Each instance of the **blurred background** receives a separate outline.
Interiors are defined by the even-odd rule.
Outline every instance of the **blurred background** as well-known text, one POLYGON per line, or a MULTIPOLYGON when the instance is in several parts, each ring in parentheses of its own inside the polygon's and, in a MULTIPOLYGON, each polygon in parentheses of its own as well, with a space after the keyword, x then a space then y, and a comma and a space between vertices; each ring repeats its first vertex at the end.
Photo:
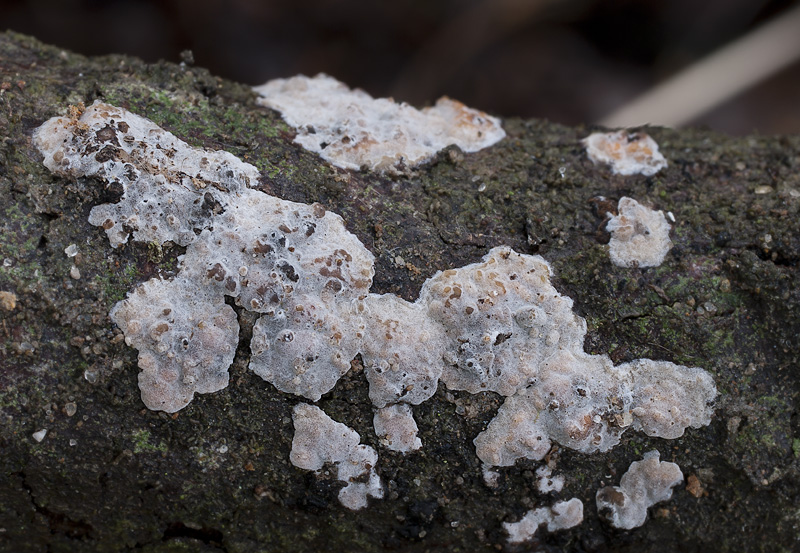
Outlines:
POLYGON ((191 50, 196 64, 224 77, 255 85, 277 77, 324 72, 376 96, 389 96, 422 106, 445 94, 485 111, 505 116, 539 117, 566 124, 603 122, 614 125, 650 123, 703 125, 733 134, 800 133, 800 3, 784 0, 301 0, 290 2, 251 0, 0 0, 0 28, 33 35, 41 40, 86 55, 126 53, 151 61, 162 59, 178 62, 182 51, 191 50))

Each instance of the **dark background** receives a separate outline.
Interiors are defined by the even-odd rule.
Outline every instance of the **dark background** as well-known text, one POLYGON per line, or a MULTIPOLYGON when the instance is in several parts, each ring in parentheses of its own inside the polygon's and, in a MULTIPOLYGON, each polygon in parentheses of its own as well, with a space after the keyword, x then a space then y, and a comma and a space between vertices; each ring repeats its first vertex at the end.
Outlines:
MULTIPOLYGON (((196 64, 224 77, 255 85, 277 77, 326 72, 354 87, 361 87, 375 96, 390 96, 422 106, 445 94, 497 115, 545 118, 567 124, 592 123, 670 75, 795 4, 786 0, 407 0, 299 0, 292 2, 243 0, 0 0, 0 27, 33 35, 41 40, 86 55, 126 53, 151 61, 161 59, 179 61, 182 50, 191 49, 196 64)), ((800 63, 795 64, 692 122, 735 134, 755 133, 800 133, 800 63)))

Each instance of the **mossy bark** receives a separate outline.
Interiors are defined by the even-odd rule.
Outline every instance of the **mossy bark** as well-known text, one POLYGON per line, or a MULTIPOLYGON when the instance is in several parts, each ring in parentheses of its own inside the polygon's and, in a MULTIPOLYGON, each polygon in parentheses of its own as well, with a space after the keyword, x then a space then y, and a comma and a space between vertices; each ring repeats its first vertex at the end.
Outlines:
POLYGON ((319 403, 330 416, 355 428, 378 452, 387 496, 360 513, 347 511, 335 499, 341 484, 329 474, 316 475, 294 468, 288 459, 292 435, 291 408, 299 399, 279 392, 247 370, 252 314, 239 313, 243 330, 228 388, 199 398, 173 417, 145 409, 138 396, 136 351, 126 346, 106 314, 136 284, 153 276, 174 274, 180 248, 131 243, 116 251, 87 219, 90 208, 103 200, 103 184, 87 178, 72 182, 50 175, 31 143, 31 130, 71 105, 100 99, 147 117, 193 145, 226 150, 259 167, 264 192, 300 202, 320 202, 339 215, 377 257, 374 290, 415 298, 423 281, 437 270, 475 262, 494 245, 507 244, 521 252, 542 254, 555 268, 555 284, 588 322, 587 353, 609 353, 616 364, 643 357, 702 367, 713 374, 721 395, 712 424, 670 442, 628 432, 619 446, 606 454, 585 455, 564 449, 551 453, 568 484, 558 497, 584 500, 585 523, 554 535, 540 529, 535 541, 517 548, 559 551, 791 551, 797 548, 800 519, 800 416, 798 412, 800 305, 800 137, 730 137, 703 130, 649 129, 670 165, 654 177, 620 177, 588 161, 579 140, 590 131, 538 121, 506 120, 507 139, 474 155, 450 148, 426 165, 401 177, 336 170, 292 143, 293 134, 276 113, 257 106, 250 87, 216 78, 203 69, 166 63, 148 65, 123 55, 88 59, 13 33, 0 34, 0 210, 0 291, 5 292, 0 317, 0 551, 66 551, 488 551, 507 548, 502 521, 517 521, 528 509, 555 501, 534 492, 533 461, 502 470, 498 488, 485 486, 472 441, 493 416, 502 398, 441 390, 415 410, 424 449, 404 457, 380 447, 370 426, 373 411, 359 364, 319 403), (593 498, 599 486, 617 482, 630 463, 652 448, 681 466, 691 485, 678 487, 671 501, 651 509, 648 522, 636 531, 615 531, 598 520, 593 498), (673 248, 662 266, 648 269, 617 269, 610 262, 596 199, 629 196, 674 215, 673 248), (63 250, 76 243, 80 254, 70 258, 63 250), (45 428, 48 432, 40 443, 31 435, 45 428))

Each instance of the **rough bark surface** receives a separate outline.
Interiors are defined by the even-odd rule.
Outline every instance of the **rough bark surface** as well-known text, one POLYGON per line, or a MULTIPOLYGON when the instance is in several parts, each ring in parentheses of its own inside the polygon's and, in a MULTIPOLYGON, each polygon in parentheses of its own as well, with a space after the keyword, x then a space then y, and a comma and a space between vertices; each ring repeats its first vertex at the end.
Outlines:
POLYGON ((800 415, 798 411, 800 308, 800 136, 732 138, 703 130, 649 129, 670 165, 654 177, 620 177, 588 160, 579 141, 591 131, 539 121, 506 120, 507 138, 495 146, 469 156, 452 147, 403 177, 337 170, 292 143, 293 134, 276 113, 256 106, 250 87, 218 79, 203 69, 116 56, 88 59, 13 33, 0 34, 0 290, 17 298, 0 309, 0 550, 17 552, 128 551, 461 551, 528 550, 567 551, 793 551, 800 547, 800 415), (702 367, 714 375, 720 394, 713 424, 668 442, 631 432, 610 453, 587 455, 564 449, 551 452, 567 482, 562 493, 545 498, 535 493, 534 461, 502 469, 498 488, 486 487, 472 441, 495 414, 502 398, 491 393, 473 395, 441 389, 415 410, 424 449, 406 456, 380 448, 371 426, 373 411, 359 362, 319 404, 330 416, 355 428, 380 454, 378 470, 386 484, 386 497, 358 513, 342 508, 335 497, 342 484, 330 474, 317 475, 294 468, 288 460, 292 436, 291 409, 299 399, 279 392, 247 369, 252 314, 240 312, 241 340, 227 389, 199 397, 173 417, 145 409, 138 395, 136 351, 126 346, 108 318, 109 309, 136 284, 155 275, 173 275, 181 248, 131 243, 116 251, 87 217, 92 206, 104 200, 103 183, 85 178, 73 183, 49 174, 31 143, 31 130, 73 105, 100 99, 147 117, 193 145, 226 150, 259 167, 264 191, 293 201, 319 202, 340 215, 377 258, 374 290, 414 299, 423 281, 436 271, 477 261, 492 246, 507 244, 521 252, 542 254, 554 267, 556 288, 574 299, 577 312, 588 320, 587 353, 609 353, 616 364, 643 357, 702 367), (673 247, 662 266, 648 269, 623 269, 611 265, 595 198, 629 196, 674 214, 673 247), (616 483, 631 463, 653 447, 681 466, 689 484, 678 486, 671 501, 651 508, 647 524, 633 531, 616 531, 599 520, 593 499, 598 487, 616 483), (530 508, 575 496, 585 503, 583 525, 550 535, 542 528, 532 543, 508 547, 501 522, 516 522, 530 508), (76 243, 81 255, 70 259, 63 250, 76 243), (48 432, 40 443, 31 435, 44 428, 48 432), (81 278, 69 275, 74 263, 81 278))

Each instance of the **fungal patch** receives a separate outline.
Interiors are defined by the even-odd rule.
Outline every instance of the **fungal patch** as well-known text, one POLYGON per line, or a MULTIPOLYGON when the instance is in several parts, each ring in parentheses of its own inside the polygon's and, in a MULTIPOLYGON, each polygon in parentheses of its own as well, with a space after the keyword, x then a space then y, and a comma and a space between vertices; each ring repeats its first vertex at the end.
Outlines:
POLYGON ((475 438, 476 453, 485 464, 510 467, 519 458, 541 460, 549 450, 552 441, 583 453, 606 452, 619 443, 621 435, 630 428, 644 432, 648 435, 671 439, 681 436, 687 427, 699 427, 709 424, 713 410, 711 406, 716 395, 716 388, 710 375, 701 369, 686 367, 667 362, 642 359, 614 367, 606 355, 588 355, 580 351, 556 351, 541 364, 537 379, 506 400, 486 429, 475 438))
POLYGON ((320 74, 312 78, 301 76, 285 79, 275 79, 253 89, 260 95, 257 103, 280 112, 286 122, 297 130, 296 142, 337 167, 356 170, 365 167, 371 170, 396 171, 405 167, 413 167, 427 161, 438 151, 449 145, 456 145, 466 152, 474 152, 492 145, 505 137, 500 120, 443 96, 434 106, 419 110, 405 103, 398 104, 390 98, 375 99, 360 89, 351 90, 346 85, 327 75, 320 74))
POLYGON ((643 460, 634 462, 622 477, 619 486, 608 486, 599 490, 596 495, 597 508, 599 515, 617 529, 630 529, 642 526, 645 522, 648 508, 657 503, 669 500, 672 495, 672 488, 683 482, 683 475, 678 465, 671 462, 661 462, 659 451, 653 450, 643 455, 643 460))
POLYGON ((658 145, 648 134, 641 132, 632 133, 624 130, 614 132, 604 133, 594 133, 582 140, 589 158, 594 163, 601 163, 610 165, 613 173, 626 176, 637 174, 651 176, 667 166, 667 161, 659 151, 658 145))
POLYGON ((663 211, 656 211, 645 207, 630 197, 621 197, 618 204, 618 214, 608 221, 606 228, 611 234, 611 238, 609 242, 609 251, 612 263, 617 266, 630 268, 637 267, 650 267, 659 266, 664 260, 672 245, 669 235, 671 227, 664 215, 663 211))
POLYGON ((491 465, 482 464, 482 475, 484 482, 488 487, 492 488, 496 488, 499 484, 501 476, 499 472, 493 470, 491 465))
POLYGON ((369 385, 369 397, 375 405, 381 408, 397 402, 419 404, 433 396, 436 391, 443 368, 442 359, 445 342, 445 329, 430 318, 425 301, 411 303, 391 294, 369 294, 364 300, 365 338, 362 343, 361 352, 369 385))
POLYGON ((350 509, 357 510, 366 507, 368 497, 383 498, 382 482, 375 470, 378 458, 374 449, 366 445, 360 444, 360 437, 356 431, 330 418, 320 408, 300 402, 293 410, 293 419, 295 433, 290 454, 290 460, 293 465, 304 470, 321 471, 326 464, 333 464, 337 479, 346 483, 339 493, 338 497, 341 504, 350 509))
MULTIPOLYGON (((376 412, 373 423, 384 447, 405 453, 422 447, 411 407, 431 398, 441 380, 451 390, 498 393, 506 398, 496 416, 474 441, 488 485, 498 480, 491 467, 513 465, 519 458, 542 460, 554 443, 585 453, 611 450, 629 428, 670 440, 710 422, 716 390, 712 377, 703 370, 645 358, 614 367, 608 356, 585 354, 586 322, 572 311, 573 300, 560 294, 551 283, 552 269, 542 257, 520 254, 505 246, 492 248, 480 262, 438 272, 425 282, 416 302, 369 292, 374 274, 374 255, 347 230, 341 217, 316 204, 289 202, 250 188, 259 179, 257 169, 226 153, 193 148, 148 121, 113 106, 98 102, 67 117, 51 119, 34 132, 34 141, 52 172, 71 179, 87 176, 101 179, 121 200, 94 207, 89 222, 105 229, 112 247, 120 247, 129 239, 160 243, 172 241, 187 247, 172 281, 155 278, 141 284, 111 310, 110 317, 123 331, 126 343, 139 351, 139 384, 146 407, 174 413, 189 403, 195 394, 223 389, 240 339, 237 315, 226 299, 259 316, 254 325, 249 368, 280 390, 315 401, 333 388, 360 353, 376 412)), ((301 469, 318 470, 330 462, 345 485, 338 498, 352 510, 366 506, 367 497, 382 497, 375 450, 361 444, 358 434, 308 404, 296 407, 292 462, 301 469)), ((613 232, 653 238, 660 226, 646 217, 654 213, 623 197, 613 232)), ((542 522, 555 529, 578 517, 572 502, 532 515, 525 531, 531 535, 542 522)), ((542 489, 557 490, 557 478, 542 474, 542 489)))
POLYGON ((347 371, 359 348, 358 317, 352 318, 353 302, 367 293, 373 274, 373 255, 345 228, 341 218, 320 206, 284 201, 247 187, 257 182, 259 171, 230 154, 193 148, 145 119, 100 101, 71 117, 51 119, 34 132, 34 142, 43 154, 46 167, 67 178, 90 176, 104 180, 122 195, 118 203, 95 206, 88 221, 105 229, 113 248, 123 245, 131 232, 136 240, 161 243, 171 240, 187 247, 177 278, 169 282, 156 278, 143 284, 110 311, 111 319, 123 330, 128 344, 139 349, 139 387, 148 408, 174 412, 187 405, 195 393, 207 393, 225 388, 238 341, 239 326, 233 309, 224 302, 225 295, 233 297, 243 308, 262 314, 253 331, 251 369, 281 390, 317 400, 347 371))
POLYGON ((377 410, 373 422, 376 435, 380 438, 381 444, 391 450, 405 453, 422 448, 422 442, 417 436, 418 428, 410 406, 406 404, 395 404, 377 410))
POLYGON ((418 301, 427 307, 429 317, 441 325, 445 332, 444 365, 441 379, 449 389, 464 390, 473 393, 493 391, 509 397, 526 386, 538 375, 540 363, 551 353, 559 349, 582 349, 586 323, 572 312, 572 300, 558 293, 550 283, 551 268, 543 258, 515 253, 511 248, 503 246, 492 249, 481 262, 439 272, 425 282, 418 301))
POLYGON ((536 488, 539 493, 544 494, 555 492, 561 492, 565 483, 564 475, 553 475, 552 470, 548 465, 544 465, 535 470, 536 482, 536 488))
POLYGON ((185 246, 194 241, 196 231, 205 228, 216 211, 227 205, 228 199, 258 181, 259 173, 252 165, 244 163, 228 152, 204 150, 190 146, 146 119, 98 100, 83 112, 76 110, 73 117, 58 117, 50 119, 33 133, 34 144, 44 156, 43 164, 54 173, 72 179, 84 176, 92 176, 106 182, 108 191, 122 195, 119 203, 99 205, 93 208, 89 218, 90 223, 104 228, 112 246, 116 248, 127 242, 130 233, 137 241, 162 243, 169 241, 185 246))
POLYGON ((504 528, 508 534, 508 543, 519 543, 531 540, 541 525, 546 525, 547 532, 553 532, 574 527, 580 524, 583 520, 583 505, 579 498, 574 498, 567 501, 559 501, 548 507, 540 507, 527 512, 521 520, 515 523, 503 523, 504 528))
POLYGON ((117 303, 110 312, 110 317, 124 333, 126 344, 139 350, 138 363, 142 370, 138 377, 142 400, 149 409, 173 413, 184 407, 192 400, 195 393, 210 393, 226 388, 229 379, 228 368, 233 361, 238 340, 239 326, 236 314, 221 296, 216 296, 198 287, 196 283, 183 277, 170 281, 152 279, 138 286, 127 299, 117 303))

